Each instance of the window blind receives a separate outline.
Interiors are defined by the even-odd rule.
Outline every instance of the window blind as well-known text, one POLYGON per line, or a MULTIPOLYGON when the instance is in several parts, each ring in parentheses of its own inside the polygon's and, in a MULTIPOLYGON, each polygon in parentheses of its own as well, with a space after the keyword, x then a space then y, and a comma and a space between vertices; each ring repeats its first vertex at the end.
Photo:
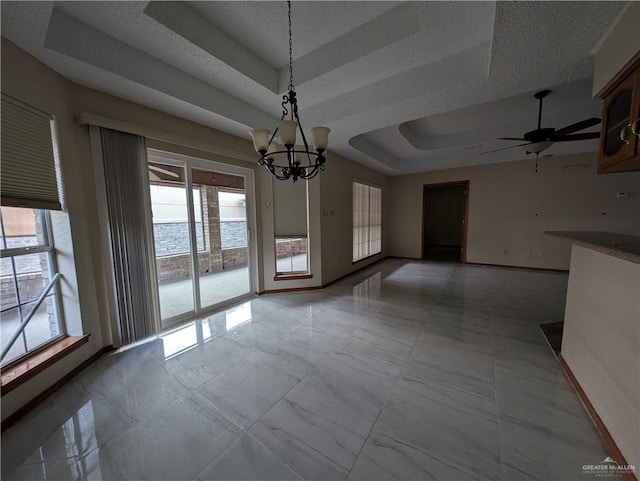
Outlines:
POLYGON ((141 189, 144 182, 141 166, 147 166, 145 138, 104 128, 100 128, 100 148, 104 170, 109 223, 110 244, 113 267, 115 293, 118 317, 118 328, 114 340, 114 345, 125 345, 145 338, 155 333, 152 304, 152 297, 149 281, 151 268, 148 254, 151 248, 149 237, 146 232, 144 212, 144 199, 141 189))
POLYGON ((274 233, 276 237, 307 237, 307 214, 308 210, 307 205, 307 181, 300 181, 294 182, 286 181, 273 180, 274 216, 274 233))
POLYGON ((54 210, 61 210, 60 192, 53 148, 52 131, 52 116, 3 93, 1 99, 1 128, 2 132, 1 155, 1 179, 0 183, 1 195, 1 204, 7 206, 54 210))
POLYGON ((352 260, 356 261, 381 252, 382 216, 382 191, 378 188, 357 182, 353 182, 353 253, 352 260))

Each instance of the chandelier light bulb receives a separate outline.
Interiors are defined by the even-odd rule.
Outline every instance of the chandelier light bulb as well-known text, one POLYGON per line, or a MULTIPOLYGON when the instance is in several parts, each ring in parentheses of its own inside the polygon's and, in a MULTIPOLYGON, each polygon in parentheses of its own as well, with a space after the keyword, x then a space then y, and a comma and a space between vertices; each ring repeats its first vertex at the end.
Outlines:
POLYGON ((311 129, 313 141, 313 148, 317 151, 323 151, 327 149, 328 143, 328 136, 330 132, 330 129, 326 127, 315 127, 311 129))
POLYGON ((267 151, 269 144, 269 137, 270 131, 266 129, 252 129, 249 133, 252 137, 255 150, 259 153, 262 153, 267 151))
POLYGON ((282 120, 278 126, 278 130, 281 142, 286 146, 294 145, 296 141, 296 131, 298 127, 298 123, 293 120, 282 120))

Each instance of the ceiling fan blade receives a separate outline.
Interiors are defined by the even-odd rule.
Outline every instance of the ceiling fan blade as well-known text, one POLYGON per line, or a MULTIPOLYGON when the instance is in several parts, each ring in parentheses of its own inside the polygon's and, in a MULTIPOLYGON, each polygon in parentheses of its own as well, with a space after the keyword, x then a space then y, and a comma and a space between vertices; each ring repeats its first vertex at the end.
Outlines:
POLYGON ((585 140, 596 139, 600 138, 600 132, 593 132, 591 133, 587 133, 567 135, 559 137, 554 137, 554 142, 561 142, 574 141, 585 140))
POLYGON ((554 132, 554 136, 562 136, 588 128, 596 125, 600 123, 602 119, 596 118, 590 118, 585 120, 578 122, 557 130, 554 132))
POLYGON ((478 155, 483 155, 496 152, 513 148, 525 146, 530 144, 528 141, 527 143, 516 145, 511 146, 493 150, 492 151, 484 152, 478 155))
POLYGON ((176 173, 172 171, 158 167, 152 164, 149 164, 148 167, 151 170, 167 175, 171 177, 177 178, 181 177, 176 173))
POLYGON ((498 138, 498 140, 509 140, 520 141, 524 141, 527 139, 521 138, 514 138, 508 137, 510 138, 498 138))

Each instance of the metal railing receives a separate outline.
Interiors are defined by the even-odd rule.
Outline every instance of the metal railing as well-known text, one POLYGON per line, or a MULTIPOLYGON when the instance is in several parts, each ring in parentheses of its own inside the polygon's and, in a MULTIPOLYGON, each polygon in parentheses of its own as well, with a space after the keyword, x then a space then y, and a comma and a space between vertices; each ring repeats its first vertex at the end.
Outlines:
POLYGON ((49 283, 37 299, 36 298, 35 304, 25 317, 22 320, 16 331, 12 334, 8 343, 2 350, 0 357, 0 361, 4 360, 5 357, 32 318, 50 291, 62 276, 60 273, 56 273, 52 278, 49 283))

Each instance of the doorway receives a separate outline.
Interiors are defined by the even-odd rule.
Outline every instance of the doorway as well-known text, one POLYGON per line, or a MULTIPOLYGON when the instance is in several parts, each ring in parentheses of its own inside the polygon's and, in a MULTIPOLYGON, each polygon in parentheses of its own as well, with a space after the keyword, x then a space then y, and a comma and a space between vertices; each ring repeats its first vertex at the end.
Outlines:
POLYGON ((148 156, 150 203, 153 230, 158 307, 162 328, 166 329, 246 296, 252 292, 250 225, 251 173, 241 168, 157 151, 149 150, 148 156))
POLYGON ((422 258, 426 260, 456 261, 464 263, 466 259, 466 233, 469 181, 423 185, 423 224, 422 247, 422 258))

